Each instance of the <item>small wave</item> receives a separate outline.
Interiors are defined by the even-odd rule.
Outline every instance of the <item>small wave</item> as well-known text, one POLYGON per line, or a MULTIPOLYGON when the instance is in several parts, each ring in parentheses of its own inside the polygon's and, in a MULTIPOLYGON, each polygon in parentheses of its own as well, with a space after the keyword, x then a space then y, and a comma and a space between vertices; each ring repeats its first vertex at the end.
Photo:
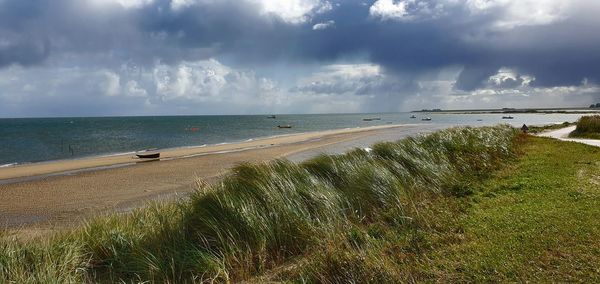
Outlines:
POLYGON ((112 157, 116 156, 129 155, 137 153, 134 151, 131 152, 128 152, 118 153, 102 155, 99 157, 112 157))
POLYGON ((246 142, 250 142, 255 140, 251 138, 246 140, 244 141, 246 142))
POLYGON ((8 164, 4 164, 0 165, 0 168, 3 168, 15 166, 19 163, 10 163, 8 164))
POLYGON ((186 146, 181 148, 191 149, 198 148, 203 148, 207 146, 207 144, 203 144, 201 145, 186 146))

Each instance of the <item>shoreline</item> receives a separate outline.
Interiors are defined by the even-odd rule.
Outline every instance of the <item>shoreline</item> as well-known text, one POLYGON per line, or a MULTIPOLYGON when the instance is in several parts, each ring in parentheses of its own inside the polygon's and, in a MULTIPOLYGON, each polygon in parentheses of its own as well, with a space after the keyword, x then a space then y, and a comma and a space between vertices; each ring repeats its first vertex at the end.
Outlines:
MULTIPOLYGON (((7 229, 18 234, 32 235, 70 227, 90 218, 117 212, 127 212, 153 201, 163 201, 184 198, 196 189, 195 185, 199 180, 210 183, 217 181, 233 167, 242 163, 260 163, 282 158, 299 162, 323 153, 338 153, 359 147, 367 147, 380 141, 394 141, 410 136, 418 135, 450 127, 446 125, 431 125, 405 124, 403 125, 390 125, 312 132, 261 139, 239 143, 190 149, 178 149, 167 152, 170 158, 155 162, 132 163, 121 166, 107 166, 101 169, 82 167, 92 164, 112 162, 124 159, 131 161, 130 157, 115 157, 46 163, 42 165, 25 165, 11 170, 19 169, 17 173, 26 176, 11 183, 0 183, 0 229, 7 229), (72 172, 58 171, 69 167, 80 167, 72 172), (42 176, 32 174, 50 170, 55 171, 42 176)), ((8 169, 4 168, 0 172, 5 176, 8 169)))
MULTIPOLYGON (((148 162, 135 157, 135 152, 126 152, 67 159, 55 160, 18 164, 0 167, 0 184, 7 184, 60 175, 99 170, 116 167, 123 167, 148 162)), ((294 133, 252 138, 241 141, 229 142, 224 142, 216 144, 187 146, 159 149, 161 154, 160 161, 189 158, 202 155, 219 154, 235 151, 242 151, 260 148, 265 148, 283 144, 302 142, 328 135, 351 133, 411 126, 419 124, 387 124, 374 126, 337 129, 294 133)))

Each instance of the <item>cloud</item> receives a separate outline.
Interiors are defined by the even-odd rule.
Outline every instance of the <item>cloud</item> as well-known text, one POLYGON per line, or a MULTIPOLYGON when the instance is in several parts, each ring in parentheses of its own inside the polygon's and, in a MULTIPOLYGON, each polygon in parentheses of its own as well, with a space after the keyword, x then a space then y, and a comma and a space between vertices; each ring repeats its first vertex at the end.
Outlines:
POLYGON ((328 21, 319 23, 313 25, 312 29, 315 30, 322 30, 333 27, 335 25, 335 21, 331 20, 328 21))
POLYGON ((524 26, 547 25, 568 18, 569 10, 574 6, 584 4, 584 1, 544 0, 525 0, 517 1, 495 0, 467 0, 465 4, 473 14, 482 14, 488 16, 499 13, 499 17, 494 21, 492 25, 497 28, 506 29, 511 29, 520 26, 524 26))
POLYGON ((369 90, 376 89, 377 86, 383 83, 384 77, 380 66, 369 64, 337 64, 333 65, 325 66, 319 71, 299 80, 299 84, 292 89, 293 91, 317 93, 328 94, 341 94, 345 93, 358 94, 363 94, 370 93, 369 90))
POLYGON ((373 17, 378 17, 384 20, 391 19, 401 19, 405 18, 408 14, 407 9, 407 1, 399 1, 395 3, 393 0, 378 0, 369 8, 369 12, 373 17))
POLYGON ((139 85, 137 81, 131 80, 132 81, 128 81, 124 87, 124 91, 123 91, 126 96, 133 97, 147 97, 148 94, 146 90, 140 86, 139 85))
POLYGON ((39 113, 57 114, 70 112, 77 106, 92 113, 110 114, 131 111, 131 105, 144 105, 140 112, 148 113, 261 112, 260 106, 295 112, 324 110, 331 105, 331 111, 388 110, 407 109, 437 102, 453 105, 464 99, 465 106, 498 103, 495 96, 510 93, 518 101, 545 102, 532 95, 544 91, 556 93, 572 92, 577 102, 596 97, 591 87, 600 83, 600 55, 597 51, 600 1, 568 0, 381 0, 365 2, 361 0, 335 1, 313 0, 65 0, 43 1, 0 0, 0 73, 8 77, 0 79, 0 94, 4 109, 18 116, 39 113), (586 89, 580 84, 585 78, 588 83, 586 89), (6 78, 18 78, 9 83, 6 78))
POLYGON ((318 0, 290 0, 286 1, 272 0, 251 0, 261 6, 260 10, 262 14, 271 14, 279 17, 289 23, 302 23, 308 21, 313 14, 317 13, 323 13, 332 9, 332 6, 330 2, 318 0))
POLYGON ((30 38, 26 35, 9 32, 7 32, 0 36, 0 68, 12 64, 19 64, 25 66, 37 64, 45 60, 49 56, 50 50, 50 45, 48 40, 42 38, 37 40, 30 38))
POLYGON ((148 5, 154 2, 154 0, 87 0, 89 1, 93 4, 98 5, 111 5, 116 4, 120 5, 125 8, 139 8, 143 6, 148 5))
POLYGON ((418 88, 412 95, 408 95, 404 102, 405 106, 410 109, 431 108, 457 109, 480 108, 499 108, 506 107, 521 108, 530 107, 534 108, 564 106, 568 107, 583 106, 600 98, 600 85, 592 84, 585 80, 577 84, 551 87, 532 87, 535 78, 526 74, 522 74, 511 68, 503 67, 483 81, 480 87, 467 91, 456 88, 456 80, 462 71, 449 69, 447 74, 437 78, 419 78, 418 88))
MULTIPOLYGON (((262 16, 274 16, 288 23, 295 24, 303 23, 309 21, 313 15, 326 12, 332 9, 333 7, 331 3, 327 1, 315 0, 289 0, 285 1, 273 0, 243 0, 238 2, 245 2, 250 5, 262 16)), ((173 10, 180 10, 196 6, 204 7, 218 5, 219 1, 213 0, 173 0, 170 5, 173 10)), ((128 1, 126 0, 117 0, 120 1, 128 1)))
POLYGON ((103 83, 101 88, 104 90, 104 94, 107 96, 114 96, 119 95, 120 91, 120 77, 116 74, 112 72, 108 71, 103 71, 102 73, 106 78, 105 82, 103 83))
POLYGON ((530 85, 534 80, 535 82, 535 77, 528 75, 521 75, 516 72, 518 71, 508 68, 504 67, 499 69, 497 74, 489 77, 488 82, 493 86, 499 88, 513 88, 521 86, 522 87, 526 87, 530 85))
POLYGON ((581 0, 570 1, 558 0, 523 0, 519 1, 503 0, 377 0, 369 7, 370 16, 384 20, 410 21, 417 20, 432 20, 444 15, 449 15, 457 13, 461 13, 471 18, 485 17, 489 19, 486 26, 501 29, 510 29, 521 26, 545 25, 566 19, 573 8, 583 4, 581 0))

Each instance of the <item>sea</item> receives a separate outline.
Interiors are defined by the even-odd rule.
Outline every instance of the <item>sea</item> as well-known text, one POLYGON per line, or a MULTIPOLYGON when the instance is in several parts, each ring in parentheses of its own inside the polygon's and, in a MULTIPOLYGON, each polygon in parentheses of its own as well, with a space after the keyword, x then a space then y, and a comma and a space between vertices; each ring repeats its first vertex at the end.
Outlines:
POLYGON ((265 137, 324 130, 352 128, 391 124, 418 124, 463 125, 480 126, 507 123, 517 126, 526 125, 540 125, 575 121, 582 115, 565 113, 557 114, 511 114, 515 119, 502 119, 503 114, 455 114, 413 113, 417 118, 411 118, 412 113, 370 113, 368 114, 326 114, 278 115, 274 118, 270 118, 266 115, 188 116, 105 117, 32 118, 8 118, 0 119, 0 167, 10 167, 18 164, 98 156, 114 155, 132 153, 138 150, 152 148, 163 149, 185 147, 201 147, 209 145, 240 142, 265 137), (293 128, 279 128, 278 125, 291 125, 293 128), (432 121, 421 121, 425 117, 430 117, 432 121), (380 118, 365 121, 365 118, 380 118))

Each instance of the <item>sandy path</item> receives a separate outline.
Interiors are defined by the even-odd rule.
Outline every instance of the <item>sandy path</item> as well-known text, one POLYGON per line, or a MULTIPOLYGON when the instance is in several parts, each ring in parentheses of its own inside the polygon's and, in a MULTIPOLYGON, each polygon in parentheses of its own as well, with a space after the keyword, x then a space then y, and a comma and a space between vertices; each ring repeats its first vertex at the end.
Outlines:
MULTIPOLYGON (((286 156, 295 157, 291 160, 302 160, 323 152, 341 152, 346 149, 382 140, 394 140, 418 133, 431 131, 444 127, 438 126, 387 126, 372 128, 329 131, 266 139, 233 145, 222 145, 193 150, 202 150, 201 155, 193 157, 136 164, 124 167, 79 172, 68 175, 56 175, 13 183, 0 184, 0 226, 5 228, 26 227, 37 230, 63 227, 97 214, 125 210, 142 205, 147 201, 162 198, 171 198, 184 196, 193 190, 193 184, 198 177, 210 181, 220 176, 228 169, 241 162, 259 162, 286 156)), ((58 169, 64 169, 66 162, 68 167, 76 166, 69 161, 58 162, 58 169)), ((40 169, 32 165, 35 173, 42 173, 53 163, 49 163, 40 169)), ((189 155, 189 152, 178 152, 171 155, 189 155)), ((83 161, 83 165, 89 165, 90 161, 83 161)))
POLYGON ((568 138, 569 133, 570 133, 576 129, 576 126, 569 126, 571 127, 562 128, 557 130, 545 132, 540 133, 538 136, 555 138, 564 141, 576 142, 590 145, 600 147, 600 140, 592 139, 584 139, 568 138))

